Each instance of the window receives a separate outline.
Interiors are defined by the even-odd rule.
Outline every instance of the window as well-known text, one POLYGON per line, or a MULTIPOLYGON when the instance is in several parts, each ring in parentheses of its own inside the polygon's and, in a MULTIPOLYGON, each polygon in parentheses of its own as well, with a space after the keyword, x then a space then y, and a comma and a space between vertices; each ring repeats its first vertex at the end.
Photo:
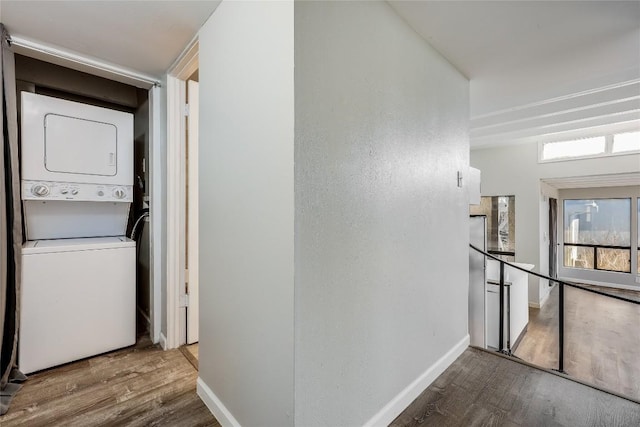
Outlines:
POLYGON ((631 243, 631 199, 621 199, 564 200, 564 266, 566 267, 624 272, 630 273, 631 243))
POLYGON ((590 138, 558 142, 551 142, 543 144, 542 157, 543 160, 551 160, 565 158, 580 157, 591 156, 604 153, 606 146, 606 140, 604 136, 602 137, 590 138))
POLYGON ((631 154, 640 152, 640 131, 630 132, 564 141, 546 142, 540 144, 539 157, 539 162, 550 162, 595 157, 600 157, 618 155, 631 154))
POLYGON ((617 134, 613 136, 613 140, 612 153, 618 153, 636 151, 640 151, 640 132, 631 132, 627 133, 617 134))

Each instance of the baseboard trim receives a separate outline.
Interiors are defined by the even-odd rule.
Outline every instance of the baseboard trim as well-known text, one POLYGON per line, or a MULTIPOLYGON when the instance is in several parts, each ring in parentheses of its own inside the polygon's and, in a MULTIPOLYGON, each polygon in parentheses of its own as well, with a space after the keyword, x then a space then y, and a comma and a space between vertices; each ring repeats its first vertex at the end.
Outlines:
POLYGON ((363 425, 366 427, 383 426, 387 426, 403 411, 443 372, 462 354, 469 345, 471 336, 467 335, 460 341, 435 363, 431 366, 389 402, 376 414, 363 425))
POLYGON ((165 335, 161 332, 160 331, 159 338, 159 343, 163 350, 167 350, 167 340, 165 335))
POLYGON ((223 427, 241 427, 240 423, 238 422, 215 394, 199 376, 197 382, 197 394, 217 420, 223 427))
POLYGON ((578 284, 582 283, 592 285, 616 289, 631 290, 637 291, 640 290, 640 284, 634 285, 629 285, 614 283, 610 283, 598 281, 573 278, 561 277, 560 280, 562 280, 578 284))
POLYGON ((550 290, 549 293, 548 293, 540 300, 540 304, 539 305, 541 309, 546 303, 549 299, 551 292, 550 290))

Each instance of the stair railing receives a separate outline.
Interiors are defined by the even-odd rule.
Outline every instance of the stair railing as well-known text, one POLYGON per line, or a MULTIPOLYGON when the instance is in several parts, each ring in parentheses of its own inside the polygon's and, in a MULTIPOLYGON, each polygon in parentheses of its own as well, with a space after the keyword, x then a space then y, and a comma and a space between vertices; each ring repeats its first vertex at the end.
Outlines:
POLYGON ((507 348, 504 348, 504 334, 505 312, 504 308, 505 284, 505 265, 542 279, 547 279, 550 283, 554 282, 559 285, 559 326, 558 335, 559 339, 558 352, 558 367, 557 371, 566 374, 564 367, 564 337, 565 327, 564 323, 565 317, 565 286, 580 289, 592 293, 627 302, 638 305, 640 305, 640 300, 636 300, 617 295, 609 294, 598 290, 585 287, 578 284, 562 280, 531 271, 509 262, 503 260, 470 244, 469 247, 485 256, 500 263, 500 281, 499 279, 500 293, 499 347, 498 351, 511 356, 510 336, 507 342, 507 348))

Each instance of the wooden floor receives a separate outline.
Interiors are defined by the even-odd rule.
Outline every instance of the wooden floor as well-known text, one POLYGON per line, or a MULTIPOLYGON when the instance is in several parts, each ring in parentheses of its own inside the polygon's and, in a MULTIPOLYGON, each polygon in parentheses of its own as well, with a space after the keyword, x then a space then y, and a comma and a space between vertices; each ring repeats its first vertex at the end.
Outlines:
POLYGON ((180 349, 183 354, 196 370, 198 370, 198 357, 199 343, 194 344, 181 346, 180 349))
POLYGON ((31 375, 11 404, 9 412, 0 418, 1 427, 20 426, 185 426, 220 426, 196 394, 197 371, 178 349, 165 351, 147 342, 137 346, 73 363, 31 375))
MULTIPOLYGON (((633 304, 608 298, 577 289, 567 287, 565 293, 565 371, 571 376, 597 386, 617 392, 640 401, 640 305, 633 304)), ((558 369, 558 286, 552 290, 549 300, 541 309, 530 308, 530 316, 528 330, 514 354, 531 363, 547 368, 558 369)), ((639 298, 638 291, 619 291, 615 294, 633 298, 639 298)))
POLYGON ((594 426, 621 427, 640 426, 640 405, 624 399, 524 364, 502 356, 473 348, 469 348, 390 425, 394 427, 405 426, 582 426, 594 426))

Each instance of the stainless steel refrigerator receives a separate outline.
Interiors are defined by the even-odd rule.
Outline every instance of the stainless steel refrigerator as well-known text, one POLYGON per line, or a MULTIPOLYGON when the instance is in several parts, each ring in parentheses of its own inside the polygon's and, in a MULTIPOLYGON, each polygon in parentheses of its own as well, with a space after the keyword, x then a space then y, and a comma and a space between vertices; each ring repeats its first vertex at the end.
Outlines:
MULTIPOLYGON (((470 338, 470 344, 479 347, 486 348, 486 301, 485 303, 487 285, 486 280, 486 258, 480 253, 469 247, 469 309, 468 326, 470 338)), ((470 218, 470 244, 484 251, 487 251, 486 220, 486 216, 482 215, 472 215, 470 218)))

